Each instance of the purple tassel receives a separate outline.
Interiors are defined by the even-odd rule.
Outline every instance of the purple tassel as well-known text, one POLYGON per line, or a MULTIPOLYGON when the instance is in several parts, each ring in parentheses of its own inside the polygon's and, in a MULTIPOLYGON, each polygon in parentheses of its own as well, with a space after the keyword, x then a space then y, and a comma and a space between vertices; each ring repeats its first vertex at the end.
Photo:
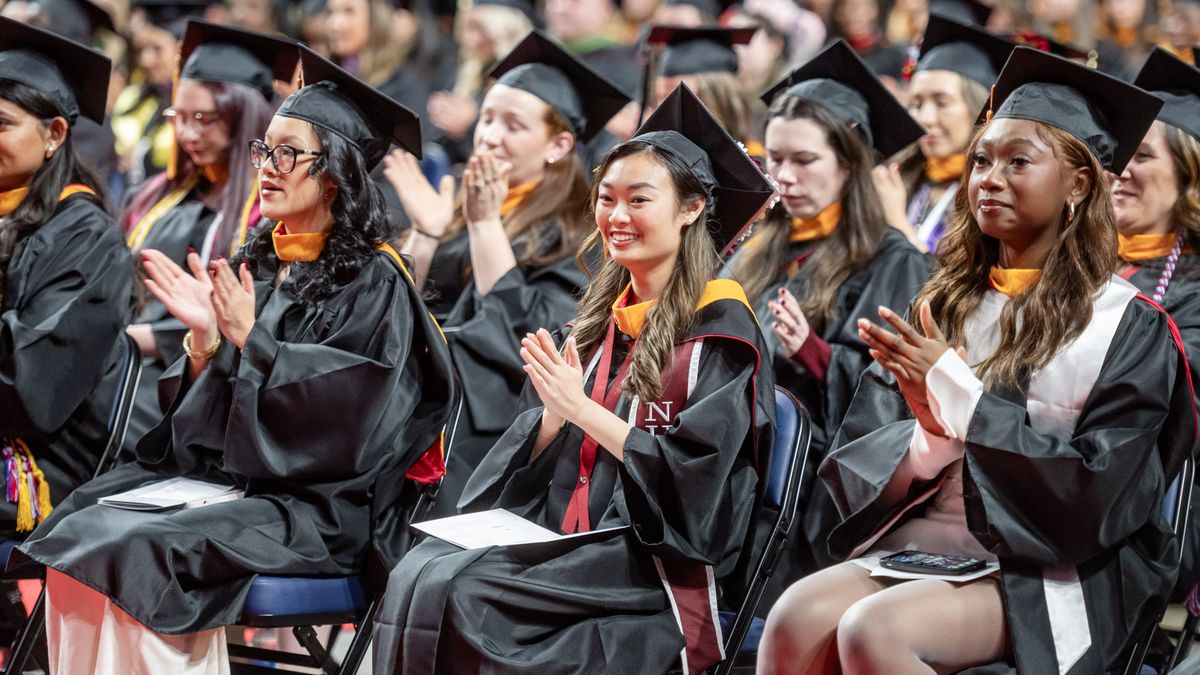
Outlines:
POLYGON ((6 500, 11 503, 17 503, 19 492, 19 480, 17 459, 11 446, 6 446, 3 450, 3 454, 5 465, 6 489, 6 500))

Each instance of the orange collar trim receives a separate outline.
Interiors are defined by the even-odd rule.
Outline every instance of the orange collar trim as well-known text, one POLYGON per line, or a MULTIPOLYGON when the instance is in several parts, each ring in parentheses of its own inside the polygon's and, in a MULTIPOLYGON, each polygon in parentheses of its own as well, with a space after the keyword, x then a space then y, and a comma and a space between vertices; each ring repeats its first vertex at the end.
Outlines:
POLYGON ((536 182, 530 182, 511 187, 508 191, 500 210, 502 218, 511 214, 540 183, 536 182))
MULTIPOLYGON (((628 285, 611 307, 619 331, 637 340, 642 331, 647 315, 656 302, 652 300, 630 305, 626 304, 632 295, 632 286, 628 285)), ((697 312, 712 303, 725 299, 734 300, 740 302, 750 309, 750 305, 741 284, 731 279, 715 279, 708 282, 696 307, 697 312)))
POLYGON ((942 183, 961 178, 966 168, 966 153, 956 153, 943 158, 927 158, 924 165, 924 170, 927 177, 935 183, 942 183))
POLYGON ((841 202, 837 201, 826 207, 814 217, 806 219, 792 218, 789 241, 793 243, 816 240, 824 238, 833 232, 840 222, 842 213, 841 202))
POLYGON ((1174 247, 1178 236, 1175 232, 1165 233, 1137 234, 1131 235, 1118 234, 1119 252, 1120 258, 1127 262, 1137 262, 1167 256, 1174 247))
MULTIPOLYGON (((20 204, 28 194, 28 188, 16 188, 16 189, 0 192, 0 217, 6 216, 12 213, 20 204)), ((60 202, 75 194, 83 193, 95 195, 95 191, 83 184, 68 184, 61 192, 59 198, 60 202)))
POLYGON ((272 233, 272 240, 277 257, 283 262, 310 262, 316 260, 322 252, 330 232, 304 233, 288 234, 284 224, 280 221, 272 233))
POLYGON ((1025 293, 1042 277, 1042 269, 1026 269, 1004 268, 992 266, 989 273, 989 283, 994 289, 1007 296, 1012 297, 1025 293))

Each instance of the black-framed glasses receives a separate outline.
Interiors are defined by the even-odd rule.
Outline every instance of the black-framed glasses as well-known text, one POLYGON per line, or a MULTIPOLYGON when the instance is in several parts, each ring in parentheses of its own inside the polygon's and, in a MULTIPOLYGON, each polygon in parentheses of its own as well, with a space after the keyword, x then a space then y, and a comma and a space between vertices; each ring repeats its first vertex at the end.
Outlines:
POLYGON ((250 159, 252 166, 256 169, 261 169, 269 157, 276 171, 283 174, 291 173, 295 168, 298 156, 320 156, 326 153, 316 151, 299 149, 289 145, 281 144, 271 148, 263 140, 251 140, 249 143, 250 159))

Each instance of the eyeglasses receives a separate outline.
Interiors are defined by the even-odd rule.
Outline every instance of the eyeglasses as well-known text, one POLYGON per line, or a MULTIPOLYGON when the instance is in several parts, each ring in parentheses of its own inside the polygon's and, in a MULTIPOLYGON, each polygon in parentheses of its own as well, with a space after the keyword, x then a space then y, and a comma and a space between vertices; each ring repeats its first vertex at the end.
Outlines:
POLYGON ((275 170, 283 174, 291 173, 295 168, 298 156, 323 156, 323 152, 299 149, 289 145, 281 144, 271 148, 264 142, 260 140, 252 140, 249 144, 251 165, 256 169, 261 169, 269 157, 275 170))
POLYGON ((205 131, 221 120, 220 114, 214 111, 199 111, 193 112, 178 110, 172 107, 164 110, 162 116, 173 123, 177 127, 190 127, 199 132, 205 131))

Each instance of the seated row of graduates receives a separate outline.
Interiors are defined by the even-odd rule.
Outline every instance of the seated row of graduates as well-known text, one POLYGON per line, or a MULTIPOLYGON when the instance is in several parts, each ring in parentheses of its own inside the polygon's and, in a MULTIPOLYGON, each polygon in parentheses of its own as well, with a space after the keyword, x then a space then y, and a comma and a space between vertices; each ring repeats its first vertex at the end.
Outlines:
MULTIPOLYGON (((921 132, 844 44, 834 44, 779 87, 767 123, 768 168, 785 198, 726 267, 745 284, 711 277, 717 261, 770 198, 767 181, 685 88, 674 93, 636 135, 604 158, 589 200, 597 227, 583 226, 565 196, 587 192, 572 147, 624 103, 616 89, 607 102, 593 74, 536 34, 504 64, 487 98, 459 204, 422 183, 413 156, 389 158, 393 179, 427 190, 403 198, 414 228, 403 249, 415 264, 415 281, 390 247, 390 221, 367 174, 392 144, 417 149, 414 116, 308 51, 300 53, 307 85, 283 103, 247 156, 264 182, 244 199, 245 219, 208 224, 183 265, 145 242, 181 234, 164 215, 222 185, 211 117, 214 89, 183 82, 246 83, 247 63, 269 80, 283 45, 251 57, 265 38, 197 24, 174 112, 186 159, 129 229, 160 313, 145 321, 165 370, 158 384, 167 414, 137 446, 137 460, 85 485, 87 461, 65 476, 58 458, 97 444, 129 288, 124 248, 71 159, 69 120, 96 112, 96 57, 37 31, 13 26, 0 46, 4 104, 27 160, 7 223, 28 222, 6 266, 7 393, 26 417, 4 431, 15 472, 34 489, 13 491, 14 530, 42 521, 19 553, 47 565, 51 651, 59 672, 184 671, 196 654, 220 661, 223 626, 233 622, 253 574, 350 574, 373 546, 386 567, 396 564, 402 486, 450 416, 453 365, 467 390, 465 429, 478 442, 457 483, 463 508, 502 506, 565 533, 627 523, 633 528, 589 543, 517 554, 501 549, 464 552, 432 540, 395 567, 377 629, 378 672, 540 668, 575 672, 595 663, 664 672, 680 660, 694 673, 721 659, 711 586, 730 577, 752 536, 757 478, 772 447, 775 375, 813 410, 829 493, 816 489, 806 516, 814 567, 828 534, 838 560, 909 545, 1000 559, 1005 593, 1044 608, 1045 619, 1003 612, 995 580, 975 583, 968 603, 1000 630, 949 655, 914 650, 915 658, 967 666, 1000 659, 1082 673, 1112 662, 1172 579, 1169 530, 1153 506, 1195 441, 1194 411, 1185 362, 1165 316, 1117 278, 1113 218, 1104 170, 1120 174, 1155 118, 1188 130, 1187 96, 1173 103, 1029 49, 1015 52, 982 131, 936 274, 924 287, 929 262, 883 222, 870 178, 873 148, 886 156, 921 132), (167 515, 134 514, 94 506, 98 497, 177 473, 233 482, 248 489, 246 500, 167 515), (1131 611, 1066 633, 1087 641, 1057 645, 1059 609, 1036 597, 1042 577, 1080 589, 1093 617, 1113 601, 1100 590, 1124 583, 1131 611), (417 291, 424 278, 447 289, 450 347, 445 346, 417 291), (899 338, 863 321, 878 306, 902 308, 920 291, 920 333, 890 311, 880 313, 899 338), (583 283, 566 261, 573 250, 602 252, 576 310, 569 298, 583 283), (521 412, 516 399, 527 377, 541 405, 521 412), (167 364, 167 330, 183 331, 182 355, 167 364), (562 352, 542 327, 559 327, 576 316, 562 352), (214 253, 249 234, 231 268, 214 253), (748 299, 775 323, 764 338, 748 299), (1068 116, 1045 103, 1066 97, 1079 103, 1068 116), (254 208, 278 225, 250 230, 254 208), (46 359, 70 365, 47 379, 46 359)), ((851 619, 863 595, 903 626, 904 590, 945 609, 959 600, 918 584, 864 589, 856 563, 806 578, 776 608, 763 646, 765 670, 814 654, 836 670, 842 641, 872 635, 843 616, 809 616, 814 594, 835 594, 851 619)), ((1185 258, 1175 230, 1158 300, 1185 258)))

